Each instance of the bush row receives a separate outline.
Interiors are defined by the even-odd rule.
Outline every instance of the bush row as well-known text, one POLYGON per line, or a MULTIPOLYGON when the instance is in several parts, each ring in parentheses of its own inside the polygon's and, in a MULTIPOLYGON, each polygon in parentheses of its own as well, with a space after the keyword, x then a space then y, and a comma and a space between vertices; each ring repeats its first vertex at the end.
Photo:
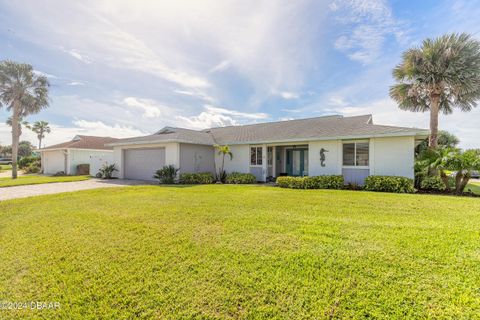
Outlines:
POLYGON ((276 181, 277 185, 283 188, 302 189, 343 189, 344 185, 344 181, 343 176, 339 175, 323 175, 325 176, 302 177, 294 177, 286 176, 278 177, 276 181))
POLYGON ((405 177, 393 176, 377 176, 373 175, 369 176, 365 179, 365 185, 364 189, 369 191, 391 192, 396 193, 414 193, 415 191, 414 184, 413 180, 405 177))
MULTIPOLYGON (((181 173, 179 177, 179 183, 184 184, 211 184, 215 182, 215 178, 213 174, 209 172, 204 172, 200 173, 181 173)), ((226 183, 231 184, 252 184, 256 183, 256 178, 253 174, 245 173, 234 172, 227 175, 226 179, 226 183)))
MULTIPOLYGON (((339 175, 326 175, 324 176, 302 177, 289 177, 291 176, 277 178, 277 185, 282 188, 301 189, 345 189, 343 176, 339 175)), ((413 180, 405 177, 389 176, 370 176, 365 179, 365 184, 364 189, 370 191, 392 192, 397 193, 411 193, 415 192, 413 184, 413 180)))

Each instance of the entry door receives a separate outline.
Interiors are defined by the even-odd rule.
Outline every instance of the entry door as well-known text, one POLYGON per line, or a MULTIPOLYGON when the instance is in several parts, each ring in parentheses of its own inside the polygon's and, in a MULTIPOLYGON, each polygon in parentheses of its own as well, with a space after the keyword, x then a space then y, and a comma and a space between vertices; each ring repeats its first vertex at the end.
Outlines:
POLYGON ((287 174, 290 176, 301 176, 308 175, 308 150, 302 149, 286 149, 286 160, 287 174))

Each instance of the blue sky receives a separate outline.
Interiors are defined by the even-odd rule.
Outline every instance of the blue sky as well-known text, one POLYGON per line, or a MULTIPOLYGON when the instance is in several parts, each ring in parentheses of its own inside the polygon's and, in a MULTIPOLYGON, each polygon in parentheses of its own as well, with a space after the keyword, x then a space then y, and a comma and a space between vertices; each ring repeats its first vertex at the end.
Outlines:
MULTIPOLYGON (((383 1, 379 0, 285 1, 118 1, 0 1, 0 59, 9 59, 32 64, 37 71, 47 75, 51 81, 50 107, 37 115, 29 116, 28 121, 45 120, 50 121, 53 131, 44 141, 49 145, 69 139, 77 134, 103 135, 125 137, 151 133, 167 125, 199 129, 214 126, 250 123, 336 114, 350 115, 373 114, 375 123, 422 127, 428 127, 428 115, 401 111, 388 96, 388 89, 392 83, 391 70, 399 62, 402 51, 418 44, 426 37, 433 37, 449 32, 468 32, 479 38, 480 1, 383 1)), ((458 112, 440 118, 440 127, 460 136, 462 147, 480 147, 480 107, 469 113, 458 112)), ((4 123, 9 114, 0 110, 0 144, 10 144, 10 130, 4 123)), ((22 138, 36 142, 35 136, 26 129, 22 138)))

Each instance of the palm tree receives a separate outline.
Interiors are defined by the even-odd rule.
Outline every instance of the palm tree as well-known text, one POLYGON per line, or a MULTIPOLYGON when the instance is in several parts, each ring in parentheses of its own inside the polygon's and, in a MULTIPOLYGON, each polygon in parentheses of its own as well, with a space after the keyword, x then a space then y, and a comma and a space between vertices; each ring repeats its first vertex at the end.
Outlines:
POLYGON ((220 177, 224 177, 225 176, 224 171, 224 166, 225 156, 228 155, 232 161, 233 157, 233 153, 231 151, 229 146, 227 145, 216 145, 214 146, 217 150, 219 155, 222 155, 222 164, 221 169, 219 175, 220 177))
POLYGON ((416 112, 423 112, 430 111, 430 131, 429 146, 435 148, 438 144, 438 119, 439 113, 448 114, 452 113, 455 107, 465 112, 469 111, 477 105, 477 101, 480 97, 480 42, 474 39, 469 34, 448 34, 435 39, 425 39, 420 47, 410 49, 403 53, 402 62, 393 69, 393 76, 398 83, 390 87, 390 95, 398 104, 400 109, 416 112))
POLYGON ((48 93, 49 83, 47 78, 41 75, 35 74, 32 66, 27 64, 17 63, 7 60, 0 62, 0 107, 4 105, 7 110, 12 112, 12 178, 17 179, 17 163, 19 139, 20 135, 19 124, 20 119, 28 115, 37 113, 44 108, 48 107, 48 93))
POLYGON ((37 134, 37 137, 39 141, 39 144, 38 148, 41 149, 41 143, 44 138, 46 133, 50 133, 51 132, 51 128, 49 127, 49 123, 45 121, 36 121, 31 129, 31 130, 37 134))
MULTIPOLYGON (((22 132, 22 128, 24 127, 28 129, 31 129, 30 124, 28 121, 22 119, 24 118, 20 117, 18 120, 18 128, 19 136, 21 136, 22 132)), ((13 123, 13 121, 12 117, 9 117, 6 122, 7 125, 11 127, 12 127, 13 123)))

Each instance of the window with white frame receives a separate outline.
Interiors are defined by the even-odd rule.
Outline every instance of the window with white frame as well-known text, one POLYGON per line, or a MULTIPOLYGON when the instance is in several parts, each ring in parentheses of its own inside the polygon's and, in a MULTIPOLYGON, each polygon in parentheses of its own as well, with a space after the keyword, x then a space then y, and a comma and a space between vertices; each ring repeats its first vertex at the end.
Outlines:
POLYGON ((369 141, 363 141, 361 142, 347 142, 343 143, 343 166, 369 166, 369 141))
POLYGON ((262 165, 262 147, 251 147, 250 150, 250 165, 262 165))

